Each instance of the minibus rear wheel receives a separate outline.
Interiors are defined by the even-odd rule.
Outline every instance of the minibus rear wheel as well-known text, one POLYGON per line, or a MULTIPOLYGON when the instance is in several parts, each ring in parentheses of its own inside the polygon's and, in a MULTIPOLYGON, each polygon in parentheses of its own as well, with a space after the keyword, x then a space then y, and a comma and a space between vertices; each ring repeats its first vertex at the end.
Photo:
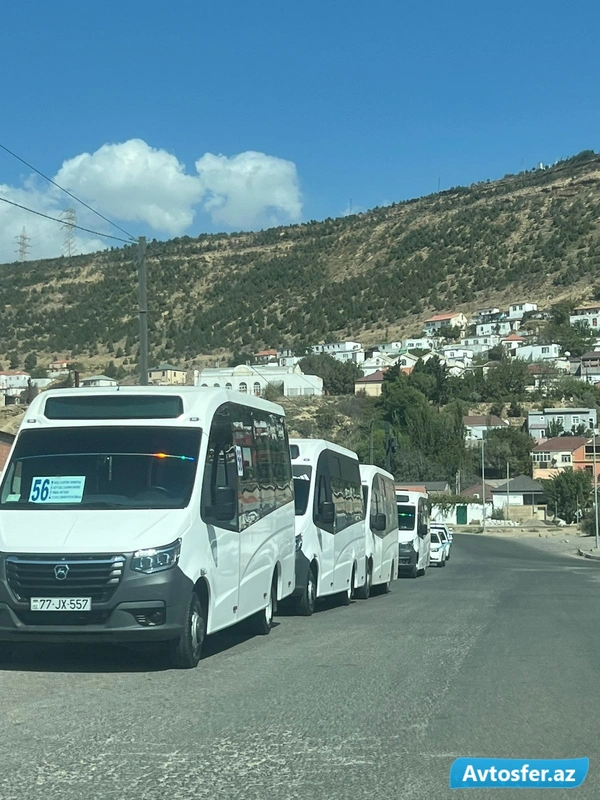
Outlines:
POLYGON ((304 616, 311 616, 314 611, 316 599, 317 584, 314 566, 312 564, 309 568, 307 576, 307 581, 302 594, 296 601, 296 614, 304 616))
POLYGON ((173 666, 180 669, 191 669, 197 666, 201 658, 203 644, 206 633, 206 615, 198 594, 194 591, 191 596, 186 619, 186 627, 180 638, 170 643, 170 661, 173 666))
POLYGON ((269 634, 273 624, 273 618, 277 605, 277 580, 275 574, 272 581, 268 603, 266 607, 252 616, 249 621, 252 631, 259 635, 265 635, 269 634))

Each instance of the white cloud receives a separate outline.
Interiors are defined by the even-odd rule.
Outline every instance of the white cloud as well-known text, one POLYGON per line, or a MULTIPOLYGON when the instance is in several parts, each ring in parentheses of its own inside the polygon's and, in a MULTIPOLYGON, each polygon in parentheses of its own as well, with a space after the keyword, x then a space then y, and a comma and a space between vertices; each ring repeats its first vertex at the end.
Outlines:
POLYGON ((192 224, 194 216, 193 206, 199 202, 202 192, 198 179, 185 174, 185 169, 175 156, 163 150, 153 148, 140 139, 133 139, 120 144, 105 144, 92 154, 84 153, 64 162, 54 180, 105 214, 126 221, 143 222, 155 230, 176 236, 192 224))
POLYGON ((207 153, 195 163, 202 187, 206 195, 202 205, 211 215, 214 222, 237 228, 251 228, 261 225, 275 225, 285 221, 299 219, 302 211, 302 201, 296 167, 293 162, 254 151, 248 151, 232 157, 207 153))
MULTIPOLYGON (((93 153, 83 153, 65 161, 53 179, 108 217, 137 233, 136 223, 146 226, 159 235, 175 236, 188 232, 192 235, 202 229, 199 225, 189 231, 197 211, 208 215, 215 225, 236 229, 249 229, 298 220, 302 212, 302 199, 295 163, 252 150, 229 157, 207 153, 196 161, 196 174, 188 174, 176 156, 163 149, 153 148, 139 138, 117 144, 105 144, 93 153)), ((60 254, 65 232, 57 224, 0 202, 0 262, 15 261, 15 238, 25 226, 32 245, 29 258, 55 257, 60 254)), ((0 185, 0 196, 55 217, 69 204, 75 206, 79 224, 106 233, 121 234, 55 188, 28 176, 20 186, 0 185)), ((118 243, 77 232, 76 239, 77 253, 89 252, 118 243)))

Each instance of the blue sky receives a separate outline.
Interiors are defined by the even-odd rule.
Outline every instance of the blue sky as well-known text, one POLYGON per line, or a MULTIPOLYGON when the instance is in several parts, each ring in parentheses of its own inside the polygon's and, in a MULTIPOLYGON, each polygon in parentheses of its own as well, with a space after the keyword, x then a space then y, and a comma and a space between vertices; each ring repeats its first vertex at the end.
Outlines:
MULTIPOLYGON (((135 187, 93 182, 117 154, 119 159, 146 158, 147 152, 108 153, 100 165, 94 159, 60 174, 70 186, 120 220, 129 218, 127 230, 167 238, 175 232, 195 233, 234 228, 260 225, 290 219, 318 219, 342 214, 351 201, 359 209, 436 191, 439 179, 443 188, 502 175, 599 146, 599 3, 585 0, 576 3, 530 0, 495 3, 372 0, 368 3, 327 1, 209 3, 154 0, 95 2, 21 0, 3 8, 1 141, 54 177, 64 163, 83 153, 95 153, 104 145, 138 140, 173 157, 188 176, 199 177, 194 163, 207 153, 231 158, 252 151, 275 159, 256 162, 271 177, 257 186, 249 185, 246 199, 237 177, 247 161, 205 163, 202 189, 182 180, 167 196, 176 207, 181 189, 181 214, 166 222, 138 206, 135 187), (271 209, 269 195, 282 196, 271 209)), ((0 153, 0 184, 50 210, 59 201, 44 196, 39 183, 23 185, 29 171, 0 153)), ((147 200, 162 187, 148 185, 142 189, 147 200)))

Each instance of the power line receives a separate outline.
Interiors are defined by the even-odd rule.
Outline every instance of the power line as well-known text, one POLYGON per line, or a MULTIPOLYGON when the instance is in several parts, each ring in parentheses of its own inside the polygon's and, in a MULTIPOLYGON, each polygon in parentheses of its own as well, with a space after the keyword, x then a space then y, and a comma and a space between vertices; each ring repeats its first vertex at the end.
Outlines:
MULTIPOLYGON (((63 225, 69 224, 64 219, 60 219, 29 208, 2 197, 0 197, 0 201, 4 202, 18 208, 39 216, 45 218, 63 225)), ((71 227, 91 234, 110 239, 122 242, 126 244, 134 244, 131 239, 127 240, 125 239, 83 227, 78 225, 72 224, 71 227)))
POLYGON ((0 143, 0 148, 31 169, 53 185, 81 204, 86 208, 108 223, 113 226, 132 239, 135 239, 135 237, 108 218, 103 215, 69 191, 63 187, 12 151, 4 145, 0 143))

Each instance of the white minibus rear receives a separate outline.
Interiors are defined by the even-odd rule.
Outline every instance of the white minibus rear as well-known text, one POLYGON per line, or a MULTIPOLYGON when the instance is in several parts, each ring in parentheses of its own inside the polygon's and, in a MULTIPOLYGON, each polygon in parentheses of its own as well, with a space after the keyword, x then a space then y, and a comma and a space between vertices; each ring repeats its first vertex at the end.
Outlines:
POLYGON ((283 408, 258 398, 216 388, 119 387, 102 389, 51 390, 36 397, 27 412, 5 468, 0 493, 0 642, 159 642, 175 666, 188 669, 199 662, 204 636, 248 618, 257 632, 269 633, 276 604, 294 589, 294 512, 291 464, 283 408))
POLYGON ((397 487, 396 494, 399 534, 399 576, 407 576, 413 578, 424 575, 425 571, 429 565, 430 545, 429 520, 429 506, 427 494, 419 491, 407 490, 397 487))
POLYGON ((339 593, 344 603, 350 603, 356 589, 364 585, 366 577, 364 515, 358 457, 351 451, 325 440, 290 439, 294 483, 296 523, 296 584, 294 592, 295 607, 298 614, 309 615, 313 613, 316 598, 339 593))
POLYGON ((364 585, 356 590, 356 596, 363 599, 368 599, 372 589, 388 593, 391 588, 391 581, 397 577, 398 549, 398 521, 395 497, 395 488, 393 476, 377 466, 360 464, 365 514, 365 555, 367 567, 367 577, 364 585))

